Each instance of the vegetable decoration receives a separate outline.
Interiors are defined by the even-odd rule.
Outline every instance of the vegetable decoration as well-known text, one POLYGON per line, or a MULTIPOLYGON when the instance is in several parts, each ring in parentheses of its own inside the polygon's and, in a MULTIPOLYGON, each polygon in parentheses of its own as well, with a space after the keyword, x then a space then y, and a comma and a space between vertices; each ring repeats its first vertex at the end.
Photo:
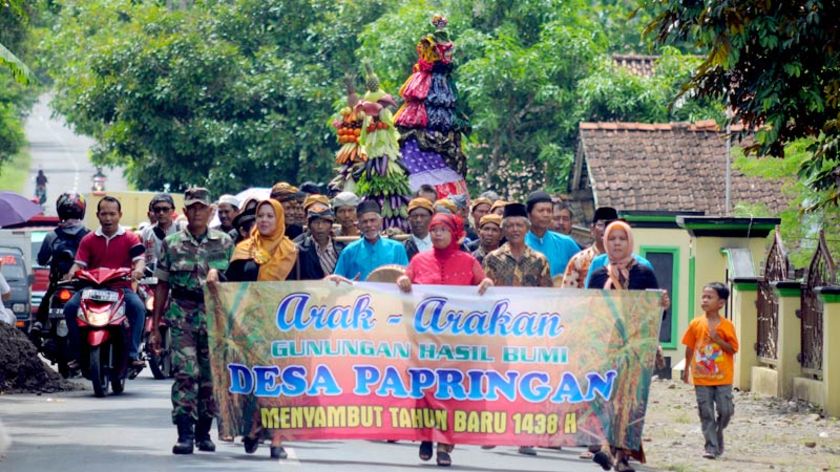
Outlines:
POLYGON ((381 89, 380 83, 369 62, 364 63, 366 74, 366 93, 359 102, 354 105, 352 110, 357 120, 362 120, 357 143, 361 145, 363 158, 353 168, 352 178, 355 182, 356 193, 368 200, 376 201, 381 206, 385 229, 394 227, 406 232, 410 229, 407 220, 407 205, 410 193, 408 181, 402 161, 398 142, 400 136, 394 126, 392 108, 396 108, 396 104, 392 97, 381 89))
POLYGON ((469 131, 469 124, 464 114, 458 110, 457 90, 451 76, 453 70, 452 55, 454 48, 446 30, 448 20, 441 15, 434 15, 432 21, 435 31, 422 37, 416 47, 418 59, 411 73, 399 91, 404 103, 395 115, 396 124, 400 131, 400 151, 409 174, 410 189, 417 190, 424 184, 430 184, 437 190, 439 198, 451 194, 468 194, 465 179, 466 172, 466 158, 461 148, 462 134, 469 131))

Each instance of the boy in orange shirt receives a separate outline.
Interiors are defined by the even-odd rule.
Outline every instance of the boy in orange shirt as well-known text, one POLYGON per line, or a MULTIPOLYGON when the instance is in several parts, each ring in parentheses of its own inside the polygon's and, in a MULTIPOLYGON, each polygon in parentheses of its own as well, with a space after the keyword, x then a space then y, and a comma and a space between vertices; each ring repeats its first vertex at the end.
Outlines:
POLYGON ((738 350, 739 346, 733 323, 719 315, 729 296, 729 289, 721 282, 714 282, 704 287, 700 304, 706 316, 696 318, 692 321, 683 337, 682 342, 686 347, 686 367, 682 375, 682 380, 689 384, 689 370, 693 381, 705 443, 704 458, 714 459, 724 453, 723 431, 734 414, 734 406, 732 390, 734 367, 734 355, 738 350))

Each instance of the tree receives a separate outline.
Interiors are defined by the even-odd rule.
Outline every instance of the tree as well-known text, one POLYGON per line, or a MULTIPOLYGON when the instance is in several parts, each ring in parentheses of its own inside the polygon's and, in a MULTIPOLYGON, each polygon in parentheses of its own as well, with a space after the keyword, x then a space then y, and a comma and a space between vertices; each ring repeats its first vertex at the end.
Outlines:
POLYGON ((578 137, 578 123, 588 120, 623 120, 647 122, 722 117, 722 108, 711 100, 689 98, 670 111, 668 105, 679 91, 680 83, 671 76, 689 78, 694 59, 674 49, 666 50, 653 79, 634 77, 612 65, 610 52, 642 49, 641 25, 646 17, 642 15, 630 18, 634 6, 621 0, 583 1, 508 0, 486 1, 456 0, 442 4, 420 1, 403 3, 362 29, 360 53, 372 57, 388 90, 396 89, 416 58, 413 41, 424 33, 429 12, 439 11, 450 19, 449 32, 457 43, 454 62, 457 66, 453 74, 473 129, 465 149, 469 157, 468 176, 473 192, 493 188, 511 197, 521 197, 539 186, 555 191, 565 191, 578 137))
POLYGON ((25 140, 22 123, 22 116, 30 108, 35 93, 25 87, 35 82, 34 75, 23 61, 11 50, 26 52, 31 17, 37 12, 32 4, 25 3, 21 0, 7 0, 0 4, 0 165, 6 163, 23 147, 25 140), (9 74, 3 73, 4 68, 9 74))
POLYGON ((840 231, 840 206, 826 205, 805 213, 801 209, 825 200, 827 191, 816 191, 802 179, 793 178, 802 164, 812 158, 811 149, 814 143, 814 139, 800 139, 786 146, 784 159, 762 159, 755 156, 745 156, 741 148, 737 147, 733 148, 734 166, 746 175, 770 179, 783 182, 781 190, 790 202, 788 208, 777 214, 762 206, 738 205, 733 212, 738 216, 754 216, 781 217, 780 231, 792 263, 797 268, 807 267, 814 253, 820 228, 825 231, 829 248, 833 255, 840 255, 840 238, 836 238, 840 231))
POLYGON ((810 0, 801 2, 769 2, 761 0, 728 0, 697 2, 674 0, 655 1, 645 0, 643 8, 650 9, 654 18, 647 29, 659 45, 686 41, 707 52, 705 59, 684 89, 700 96, 725 100, 733 112, 731 122, 745 124, 743 135, 754 132, 755 142, 745 147, 747 152, 755 155, 783 157, 785 146, 802 138, 811 138, 811 155, 802 161, 798 173, 821 200, 807 204, 813 210, 829 204, 840 205, 840 72, 840 28, 836 21, 840 12, 840 3, 810 0))
POLYGON ((96 137, 95 162, 126 166, 129 179, 140 188, 162 189, 165 184, 178 191, 191 184, 203 184, 220 193, 252 186, 269 186, 277 180, 296 181, 326 177, 330 171, 332 139, 329 126, 334 101, 340 94, 340 80, 348 69, 355 68, 355 31, 380 14, 383 2, 350 2, 257 0, 180 2, 171 9, 160 3, 119 0, 66 1, 60 13, 55 34, 48 39, 48 63, 57 86, 54 105, 78 131, 96 137))

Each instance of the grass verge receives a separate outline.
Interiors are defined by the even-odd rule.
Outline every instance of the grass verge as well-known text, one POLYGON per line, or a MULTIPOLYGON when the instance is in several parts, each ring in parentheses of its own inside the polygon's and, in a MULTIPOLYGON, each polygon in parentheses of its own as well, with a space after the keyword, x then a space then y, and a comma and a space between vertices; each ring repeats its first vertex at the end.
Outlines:
POLYGON ((5 191, 22 192, 26 183, 29 173, 31 158, 28 147, 24 147, 14 156, 0 168, 0 190, 5 191))

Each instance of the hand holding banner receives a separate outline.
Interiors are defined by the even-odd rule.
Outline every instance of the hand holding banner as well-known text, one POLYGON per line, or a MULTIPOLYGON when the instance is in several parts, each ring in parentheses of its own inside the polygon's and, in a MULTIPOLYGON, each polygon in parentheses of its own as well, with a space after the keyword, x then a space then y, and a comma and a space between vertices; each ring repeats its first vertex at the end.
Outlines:
POLYGON ((416 285, 410 294, 401 293, 394 284, 357 283, 351 286, 320 282, 222 283, 206 294, 214 392, 220 407, 223 432, 243 435, 261 426, 286 440, 329 439, 387 439, 430 440, 453 444, 524 445, 548 446, 609 444, 628 449, 639 449, 648 393, 658 341, 660 292, 578 290, 495 287, 479 297, 474 287, 416 285))

